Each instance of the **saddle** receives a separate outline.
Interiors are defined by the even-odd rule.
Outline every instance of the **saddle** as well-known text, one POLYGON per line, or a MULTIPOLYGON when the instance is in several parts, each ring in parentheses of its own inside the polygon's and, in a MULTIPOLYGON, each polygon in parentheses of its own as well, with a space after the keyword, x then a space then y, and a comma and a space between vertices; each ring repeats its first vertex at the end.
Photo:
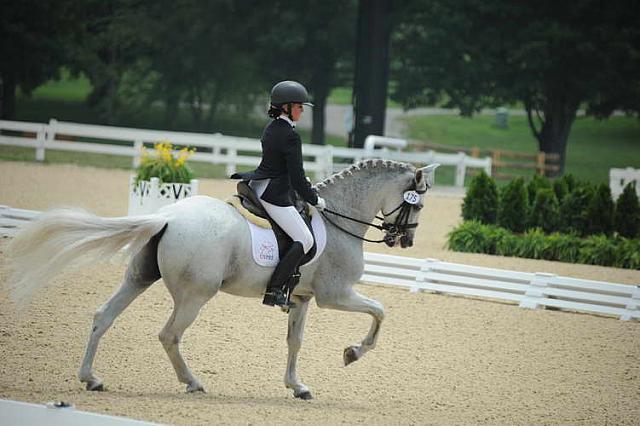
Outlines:
MULTIPOLYGON (((240 181, 237 185, 237 193, 233 196, 238 198, 242 206, 250 213, 264 220, 268 221, 276 237, 280 257, 281 259, 293 243, 293 241, 289 236, 268 214, 264 209, 257 195, 251 188, 246 181, 240 181)), ((316 240, 311 223, 311 211, 307 203, 302 200, 296 194, 295 199, 295 207, 314 237, 314 242, 313 246, 301 261, 300 265, 307 263, 315 256, 317 248, 316 240)))

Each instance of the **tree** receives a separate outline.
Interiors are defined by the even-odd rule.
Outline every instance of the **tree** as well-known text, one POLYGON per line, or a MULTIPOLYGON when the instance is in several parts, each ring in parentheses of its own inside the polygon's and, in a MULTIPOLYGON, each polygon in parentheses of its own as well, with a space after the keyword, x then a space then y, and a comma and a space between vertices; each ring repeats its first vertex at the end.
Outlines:
POLYGON ((509 182, 500 192, 499 204, 497 214, 497 221, 498 225, 517 233, 521 233, 525 231, 529 214, 529 203, 528 193, 523 178, 519 177, 509 182))
POLYGON ((355 50, 356 15, 357 4, 356 0, 328 0, 320 2, 301 2, 292 7, 290 2, 282 0, 268 2, 268 6, 260 16, 262 21, 269 24, 262 27, 255 40, 259 56, 258 63, 265 77, 273 84, 278 81, 286 79, 299 80, 310 90, 314 104, 312 111, 313 115, 312 144, 324 144, 325 107, 329 94, 334 87, 351 81, 351 73, 347 73, 352 67, 355 50))
POLYGON ((155 2, 146 9, 143 28, 147 39, 145 47, 144 61, 139 61, 141 73, 155 76, 149 95, 150 99, 162 101, 166 105, 168 125, 174 123, 181 103, 190 109, 195 127, 199 129, 215 128, 214 123, 222 106, 235 106, 245 114, 252 112, 253 94, 261 89, 259 70, 256 60, 257 55, 252 45, 254 38, 248 34, 255 34, 259 37, 263 9, 268 4, 264 1, 186 0, 177 3, 172 1, 163 0, 155 2))
POLYGON ((468 189, 462 204, 462 216, 465 221, 474 220, 484 224, 495 224, 497 219, 498 199, 498 190, 494 179, 489 176, 482 170, 480 174, 473 178, 468 189))
POLYGON ((70 53, 71 60, 68 64, 75 73, 84 73, 91 82, 92 90, 87 99, 89 106, 98 108, 105 123, 112 123, 121 106, 118 97, 118 90, 126 72, 132 68, 142 52, 142 45, 140 26, 150 2, 131 0, 115 0, 109 1, 87 0, 83 3, 83 15, 81 19, 83 36, 78 42, 65 46, 70 53))
POLYGON ((640 110, 640 25, 640 4, 632 0, 559 2, 527 0, 516 2, 505 0, 414 0, 406 7, 393 38, 394 61, 392 71, 397 83, 393 97, 408 108, 426 104, 436 104, 446 97, 446 106, 460 108, 462 115, 470 115, 484 107, 494 107, 505 103, 522 102, 526 110, 530 127, 541 151, 560 155, 560 171, 547 173, 554 176, 563 172, 568 137, 579 108, 584 105, 587 114, 605 119, 617 109, 637 114, 640 110))
POLYGON ((590 202, 585 213, 586 217, 587 234, 590 235, 600 234, 611 235, 614 229, 614 205, 609 187, 604 184, 599 184, 595 193, 590 202))
POLYGON ((80 34, 79 16, 80 6, 76 0, 43 1, 35 0, 24 0, 15 2, 5 2, 0 13, 0 61, 0 118, 11 118, 15 111, 16 88, 20 88, 22 92, 28 95, 37 87, 48 80, 58 76, 59 67, 66 63, 69 59, 67 47, 80 34))
POLYGON ((635 182, 631 182, 625 186, 624 190, 615 203, 614 224, 614 228, 621 237, 632 238, 640 237, 640 206, 637 194, 635 188, 635 182))

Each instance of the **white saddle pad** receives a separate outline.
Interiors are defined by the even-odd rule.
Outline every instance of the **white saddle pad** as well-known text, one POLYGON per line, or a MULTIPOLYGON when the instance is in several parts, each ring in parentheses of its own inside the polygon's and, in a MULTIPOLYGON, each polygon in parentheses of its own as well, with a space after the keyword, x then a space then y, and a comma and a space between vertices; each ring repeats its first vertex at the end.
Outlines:
MULTIPOLYGON (((251 232, 253 260, 260 266, 275 267, 279 262, 279 255, 277 241, 273 230, 260 227, 246 220, 251 232)), ((326 245, 326 228, 320 214, 317 213, 312 216, 311 224, 316 242, 316 252, 314 258, 305 264, 310 264, 316 261, 322 253, 326 245)))

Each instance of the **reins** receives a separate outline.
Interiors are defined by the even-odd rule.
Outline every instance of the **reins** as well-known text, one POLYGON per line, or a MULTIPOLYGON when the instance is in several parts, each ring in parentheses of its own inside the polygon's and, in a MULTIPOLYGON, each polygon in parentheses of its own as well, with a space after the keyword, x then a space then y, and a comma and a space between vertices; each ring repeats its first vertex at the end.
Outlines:
MULTIPOLYGON (((324 218, 335 227, 345 233, 351 236, 366 242, 379 243, 387 242, 391 238, 395 238, 399 236, 406 235, 406 231, 417 227, 419 223, 408 223, 410 211, 413 205, 405 200, 389 213, 382 212, 383 217, 376 215, 375 218, 382 221, 381 225, 357 219, 326 208, 321 211, 324 218), (328 213, 342 218, 387 232, 384 238, 379 240, 373 240, 362 237, 351 232, 338 225, 325 214, 328 213), (386 222, 386 217, 394 213, 400 210, 393 224, 386 222)), ((422 190, 412 189, 419 194, 425 193, 428 189, 422 190)))

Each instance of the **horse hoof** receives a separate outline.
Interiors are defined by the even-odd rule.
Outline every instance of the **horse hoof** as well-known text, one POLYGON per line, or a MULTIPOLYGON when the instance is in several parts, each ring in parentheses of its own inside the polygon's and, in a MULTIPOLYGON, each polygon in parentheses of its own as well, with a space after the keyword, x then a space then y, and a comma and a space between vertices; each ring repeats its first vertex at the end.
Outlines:
POLYGON ((105 390, 103 383, 99 382, 88 382, 86 385, 86 390, 91 391, 98 391, 100 392, 105 390))
POLYGON ((206 392, 202 385, 196 384, 198 385, 188 385, 187 388, 187 393, 194 393, 199 392, 206 393, 206 392))
POLYGON ((299 394, 294 394, 294 397, 300 399, 305 400, 309 400, 313 399, 313 398, 312 394, 308 391, 304 391, 299 394))
POLYGON ((346 366, 353 362, 358 360, 359 358, 356 349, 356 347, 352 346, 345 349, 343 355, 343 359, 345 367, 346 366))

